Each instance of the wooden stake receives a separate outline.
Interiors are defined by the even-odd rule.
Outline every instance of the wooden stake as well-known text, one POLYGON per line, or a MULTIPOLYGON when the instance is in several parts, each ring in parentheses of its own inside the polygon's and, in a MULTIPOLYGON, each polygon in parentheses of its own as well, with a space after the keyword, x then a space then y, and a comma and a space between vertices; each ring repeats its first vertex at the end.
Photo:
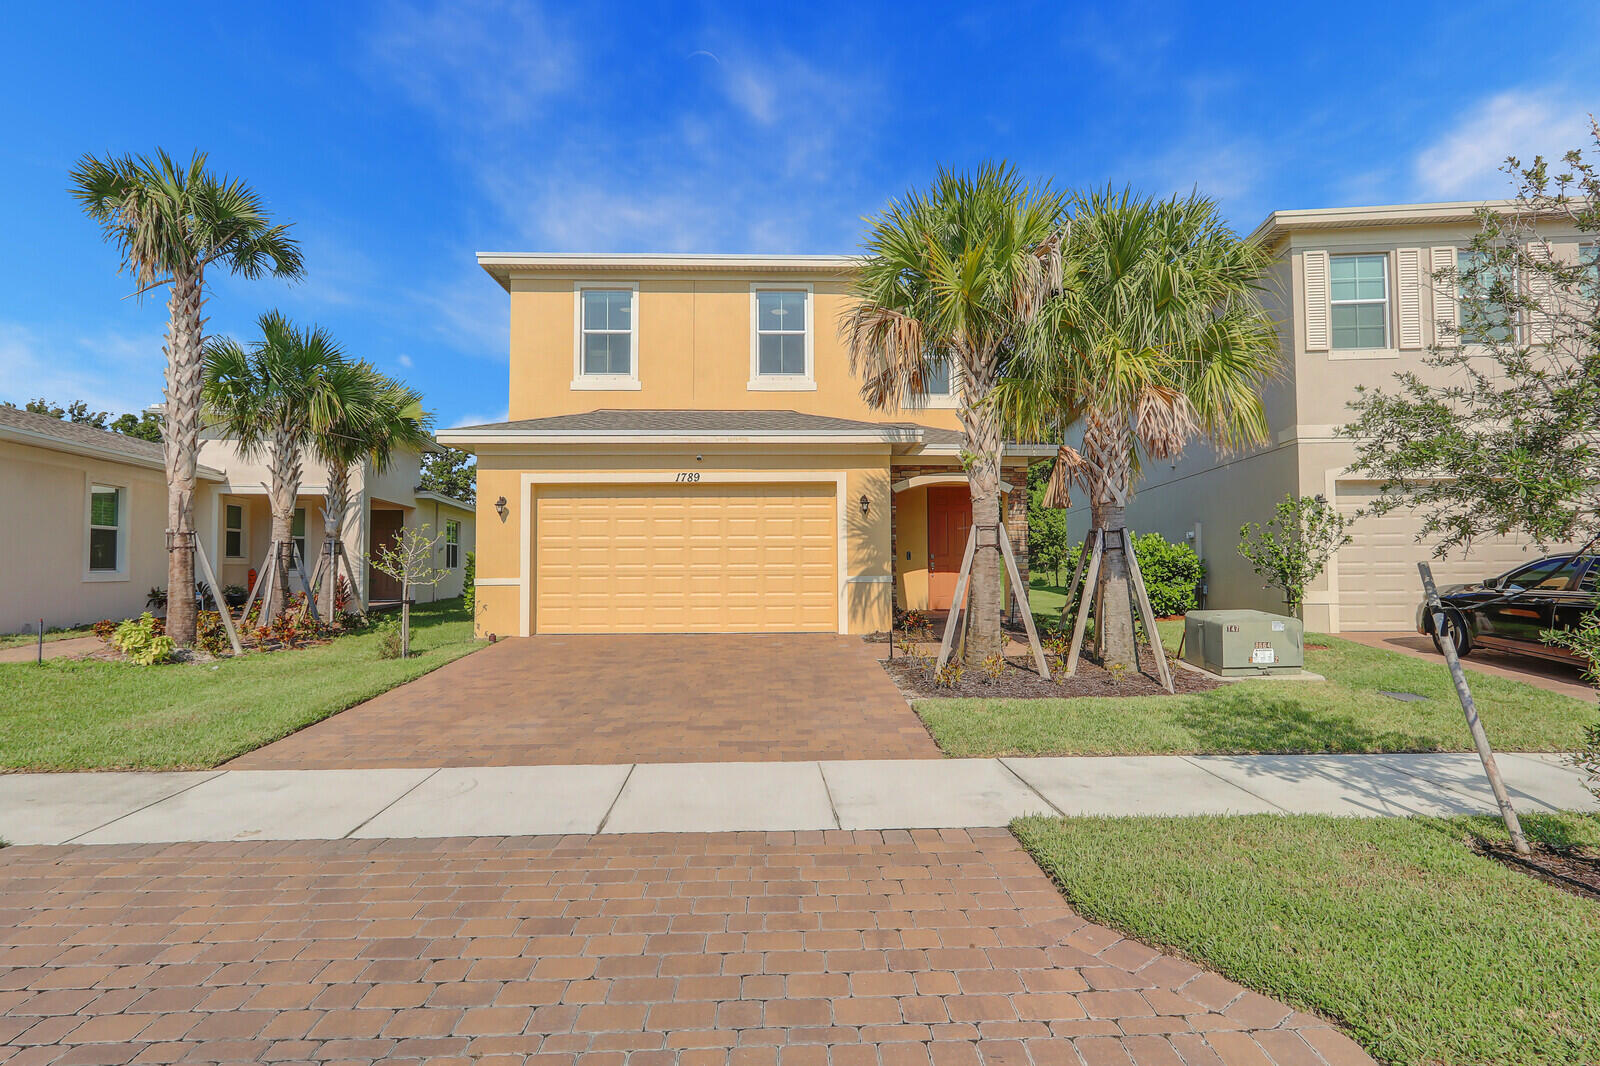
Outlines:
POLYGON ((194 549, 204 577, 209 585, 222 622, 228 637, 234 655, 242 655, 243 650, 231 617, 231 610, 224 597, 223 592, 200 542, 196 535, 194 549))
POLYGON ((305 596, 305 605, 306 613, 314 620, 320 622, 320 617, 315 606, 313 591, 297 543, 291 539, 290 543, 291 557, 302 584, 305 596))
POLYGON ((947 617, 946 626, 941 642, 941 649, 936 664, 936 672, 942 670, 949 659, 957 631, 958 620, 964 608, 970 571, 975 552, 977 526, 969 526, 969 536, 965 549, 950 611, 947 617))
POLYGON ((1039 674, 1045 680, 1050 680, 1049 669, 1035 627, 1030 608, 1027 601, 1027 588, 1022 582, 1019 569, 1006 528, 1003 524, 998 527, 1000 544, 1014 592, 1018 597, 1024 624, 1039 674))
POLYGON ((1104 544, 1104 534, 1101 529, 1092 530, 1094 541, 1082 593, 1079 599, 1079 608, 1073 628, 1067 665, 1064 669, 1064 675, 1068 677, 1074 676, 1079 657, 1091 599, 1090 590, 1094 588, 1101 562, 1104 544))
POLYGON ((1079 555, 1075 563, 1069 583, 1065 586, 1066 600, 1063 605, 1061 621, 1065 622, 1073 592, 1077 588, 1078 582, 1083 573, 1083 569, 1091 553, 1092 536, 1086 536, 1081 546, 1079 555))
POLYGON ((1156 625, 1155 617, 1135 554, 1132 549, 1133 535, 1131 530, 1123 529, 1124 548, 1133 578, 1134 589, 1151 645, 1152 653, 1156 660, 1162 684, 1169 693, 1176 692, 1165 653, 1156 625))
POLYGON ((1445 658, 1475 745, 1515 851, 1523 856, 1531 853, 1508 792, 1497 766, 1493 751, 1479 717, 1453 641, 1449 635, 1443 610, 1428 562, 1419 562, 1418 567, 1439 646, 1445 658))

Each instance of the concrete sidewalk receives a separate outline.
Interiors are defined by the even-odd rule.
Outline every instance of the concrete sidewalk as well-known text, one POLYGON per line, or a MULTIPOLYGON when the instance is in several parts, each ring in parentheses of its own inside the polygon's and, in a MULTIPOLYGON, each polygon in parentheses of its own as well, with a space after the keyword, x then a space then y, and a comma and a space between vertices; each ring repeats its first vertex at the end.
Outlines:
MULTIPOLYGON (((0 838, 19 844, 498 836, 553 834, 906 829, 996 827, 1024 814, 1165 815, 1277 812, 1370 816, 1436 815, 1493 811, 1495 806, 1475 754, 1093 757, 324 770, 0 775, 0 838)), ((1559 755, 1506 753, 1498 761, 1516 802, 1523 811, 1600 809, 1581 775, 1559 755)))

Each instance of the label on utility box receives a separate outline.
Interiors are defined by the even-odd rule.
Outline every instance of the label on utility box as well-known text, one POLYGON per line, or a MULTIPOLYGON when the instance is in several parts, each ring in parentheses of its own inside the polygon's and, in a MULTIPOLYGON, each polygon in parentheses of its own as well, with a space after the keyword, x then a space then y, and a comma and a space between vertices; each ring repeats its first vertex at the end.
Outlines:
POLYGON ((1271 644, 1258 642, 1252 651, 1251 661, 1252 665, 1267 665, 1274 664, 1276 660, 1275 650, 1271 644))
POLYGON ((1274 621, 1270 623, 1272 631, 1277 632, 1285 631, 1285 623, 1281 621, 1274 621))

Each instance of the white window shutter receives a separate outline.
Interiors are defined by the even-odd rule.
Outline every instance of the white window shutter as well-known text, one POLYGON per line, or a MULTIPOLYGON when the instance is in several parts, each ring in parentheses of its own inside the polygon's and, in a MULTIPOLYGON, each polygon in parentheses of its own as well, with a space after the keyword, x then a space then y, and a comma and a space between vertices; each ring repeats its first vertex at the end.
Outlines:
MULTIPOLYGON (((1549 343, 1554 337, 1554 291, 1550 275, 1533 270, 1528 277, 1528 294, 1538 309, 1529 310, 1529 343, 1536 345, 1549 343)), ((1551 259, 1550 245, 1542 239, 1536 238, 1528 244, 1527 251, 1530 259, 1537 264, 1548 265, 1551 259)))
POLYGON ((1329 257, 1327 251, 1305 251, 1302 255, 1305 301, 1305 343, 1307 351, 1327 351, 1330 347, 1330 304, 1329 257))
POLYGON ((1433 306, 1433 313, 1436 325, 1436 343, 1442 347, 1455 347, 1459 342, 1457 331, 1459 327, 1458 316, 1457 285, 1454 274, 1457 263, 1457 250, 1453 245, 1431 248, 1431 263, 1433 306), (1440 280, 1438 274, 1449 271, 1446 280, 1440 280))
POLYGON ((1422 251, 1417 248, 1400 248, 1396 254, 1398 330, 1399 349, 1420 349, 1423 345, 1421 302, 1421 274, 1422 251))

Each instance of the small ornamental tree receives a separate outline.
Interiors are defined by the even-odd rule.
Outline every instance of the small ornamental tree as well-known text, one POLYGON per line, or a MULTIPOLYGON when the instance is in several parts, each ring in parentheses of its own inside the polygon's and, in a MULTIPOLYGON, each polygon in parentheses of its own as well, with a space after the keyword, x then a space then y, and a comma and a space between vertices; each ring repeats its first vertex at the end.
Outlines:
POLYGON ((1032 464, 1028 470, 1028 546, 1030 558, 1030 569, 1036 572, 1049 571, 1053 573, 1055 586, 1061 586, 1063 564, 1067 561, 1069 546, 1065 509, 1044 506, 1043 497, 1048 488, 1048 479, 1053 465, 1049 460, 1032 464))
POLYGON ((409 642, 410 630, 409 620, 413 589, 417 587, 430 587, 436 585, 448 575, 449 571, 432 567, 432 560, 437 548, 437 538, 430 534, 430 527, 425 525, 418 527, 404 527, 398 531, 391 544, 381 546, 367 558, 373 568, 399 581, 401 588, 401 659, 410 656, 409 642))
POLYGON ((1252 566, 1254 571, 1282 590, 1290 615, 1298 616, 1303 605, 1305 588, 1319 575, 1334 552, 1351 540, 1346 531, 1351 520, 1320 494, 1308 497, 1287 496, 1276 507, 1274 517, 1263 527, 1255 523, 1241 525, 1238 551, 1252 566))

